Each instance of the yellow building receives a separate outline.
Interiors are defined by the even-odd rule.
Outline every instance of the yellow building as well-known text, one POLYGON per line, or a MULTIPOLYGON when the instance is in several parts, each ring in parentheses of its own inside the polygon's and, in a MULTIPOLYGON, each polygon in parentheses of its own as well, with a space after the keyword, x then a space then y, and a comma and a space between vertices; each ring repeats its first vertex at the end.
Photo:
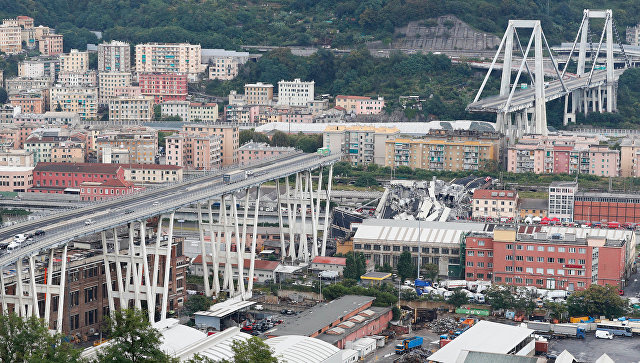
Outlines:
POLYGON ((385 166, 395 167, 400 166, 432 170, 460 171, 467 170, 481 170, 489 160, 497 163, 497 143, 489 141, 462 141, 419 139, 397 138, 398 139, 387 140, 385 146, 385 166))
POLYGON ((66 142, 63 142, 51 148, 51 161, 55 163, 85 163, 85 148, 83 144, 79 143, 66 142))
POLYGON ((180 134, 184 136, 211 136, 216 135, 221 138, 221 165, 223 166, 234 165, 238 163, 239 135, 239 129, 237 125, 227 124, 209 124, 192 123, 183 125, 183 128, 180 134))
POLYGON ((98 100, 98 91, 96 87, 67 87, 58 85, 50 89, 50 108, 55 111, 72 112, 79 114, 82 120, 93 120, 97 118, 98 100))
POLYGON ((341 151, 343 154, 343 159, 350 162, 353 166, 365 166, 373 163, 379 165, 383 165, 385 161, 385 144, 391 140, 395 140, 399 135, 399 129, 395 128, 367 126, 327 126, 323 134, 323 146, 329 149, 333 155, 341 151))
POLYGON ((0 25, 0 51, 9 54, 16 54, 21 52, 22 50, 21 27, 17 26, 13 26, 7 23, 0 25))
POLYGON ((84 51, 84 52, 79 51, 76 49, 71 49, 70 53, 60 55, 60 72, 71 72, 82 73, 88 71, 89 67, 89 59, 88 52, 84 51))
POLYGON ((245 84, 244 88, 245 94, 245 101, 247 105, 267 105, 273 102, 273 84, 264 84, 259 82, 254 84, 245 84))
POLYGON ((139 96, 135 97, 119 97, 108 100, 109 110, 109 119, 111 122, 123 124, 136 124, 142 122, 150 122, 153 117, 153 96, 139 96))

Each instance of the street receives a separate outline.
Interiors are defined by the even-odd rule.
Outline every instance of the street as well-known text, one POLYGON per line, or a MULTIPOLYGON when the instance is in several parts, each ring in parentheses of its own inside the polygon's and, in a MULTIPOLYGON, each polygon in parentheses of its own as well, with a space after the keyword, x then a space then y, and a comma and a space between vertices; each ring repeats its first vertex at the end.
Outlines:
POLYGON ((640 276, 637 271, 636 273, 631 275, 629 279, 629 283, 624 289, 624 297, 626 298, 635 297, 640 291, 640 276))

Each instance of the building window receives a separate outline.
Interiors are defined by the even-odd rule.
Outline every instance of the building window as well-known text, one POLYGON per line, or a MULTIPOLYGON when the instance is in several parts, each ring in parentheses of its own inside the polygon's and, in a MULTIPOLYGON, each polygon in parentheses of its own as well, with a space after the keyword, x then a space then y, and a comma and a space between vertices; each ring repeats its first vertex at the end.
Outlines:
POLYGON ((526 268, 526 273, 531 273, 532 275, 533 271, 533 268, 529 267, 526 268))
POLYGON ((474 256, 474 251, 468 251, 467 255, 470 256, 474 256))
POLYGON ((505 271, 508 272, 513 272, 513 266, 505 266, 505 271))
POLYGON ((552 257, 548 257, 547 260, 548 263, 552 263, 554 262, 554 258, 552 257))
POLYGON ((507 244, 506 247, 507 250, 513 250, 513 245, 511 244, 507 244))
POLYGON ((507 261, 512 261, 514 260, 514 256, 512 255, 506 255, 505 258, 507 261))

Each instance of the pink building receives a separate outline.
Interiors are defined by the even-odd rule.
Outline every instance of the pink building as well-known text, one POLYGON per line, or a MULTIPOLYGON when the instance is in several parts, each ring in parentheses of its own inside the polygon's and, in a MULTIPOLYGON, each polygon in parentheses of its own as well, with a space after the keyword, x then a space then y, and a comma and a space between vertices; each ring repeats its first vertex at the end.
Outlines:
POLYGON ((0 166, 0 192, 26 192, 33 184, 33 167, 9 166, 0 166))
POLYGON ((384 98, 380 97, 373 99, 369 97, 359 96, 338 95, 336 98, 336 107, 344 108, 349 113, 360 115, 380 114, 385 106, 384 98))
POLYGON ((135 187, 133 182, 117 179, 111 179, 103 182, 84 182, 80 184, 80 199, 83 201, 90 201, 103 200, 120 196, 130 194, 137 190, 144 189, 143 187, 135 187))
POLYGON ((292 147, 277 147, 271 146, 265 143, 258 143, 251 141, 242 146, 238 149, 239 159, 239 163, 242 164, 250 163, 259 160, 272 157, 286 153, 293 152, 296 150, 292 147))
POLYGON ((312 123, 313 121, 313 116, 311 113, 295 112, 283 112, 279 115, 281 116, 281 122, 290 123, 312 123))
POLYGON ((143 95, 153 96, 155 105, 166 101, 185 101, 188 93, 187 88, 187 74, 161 73, 144 73, 139 76, 139 84, 143 95))
POLYGON ((620 176, 620 151, 610 149, 605 146, 600 146, 597 138, 557 135, 544 137, 536 135, 523 137, 518 143, 507 150, 507 171, 517 173, 554 174, 589 174, 601 176, 620 176))

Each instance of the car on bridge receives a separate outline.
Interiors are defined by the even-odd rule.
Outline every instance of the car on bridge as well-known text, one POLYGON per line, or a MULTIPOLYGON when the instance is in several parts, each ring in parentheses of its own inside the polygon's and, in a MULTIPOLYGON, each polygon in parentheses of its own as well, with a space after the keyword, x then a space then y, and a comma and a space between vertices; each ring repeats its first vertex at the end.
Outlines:
POLYGON ((84 221, 85 225, 90 225, 95 223, 96 222, 91 219, 88 219, 84 221))

